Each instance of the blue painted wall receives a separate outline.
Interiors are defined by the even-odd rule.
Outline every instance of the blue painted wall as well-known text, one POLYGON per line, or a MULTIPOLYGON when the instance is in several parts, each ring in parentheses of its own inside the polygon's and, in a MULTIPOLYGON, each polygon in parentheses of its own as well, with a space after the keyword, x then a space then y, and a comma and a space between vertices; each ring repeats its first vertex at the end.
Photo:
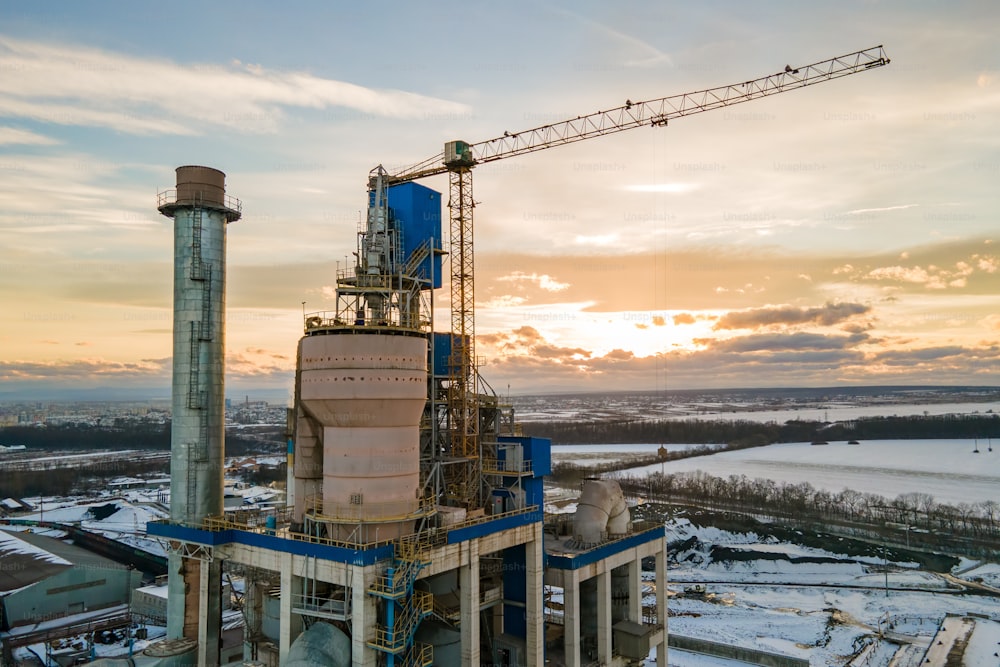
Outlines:
MULTIPOLYGON (((392 185, 388 189, 388 205, 391 210, 390 219, 402 233, 402 263, 406 263, 413 252, 429 238, 434 238, 433 248, 437 250, 442 249, 442 232, 441 193, 414 182, 392 185)), ((433 265, 433 283, 427 286, 436 289, 442 287, 442 254, 432 252, 432 256, 424 260, 420 265, 417 272, 418 277, 428 280, 432 278, 433 265)))

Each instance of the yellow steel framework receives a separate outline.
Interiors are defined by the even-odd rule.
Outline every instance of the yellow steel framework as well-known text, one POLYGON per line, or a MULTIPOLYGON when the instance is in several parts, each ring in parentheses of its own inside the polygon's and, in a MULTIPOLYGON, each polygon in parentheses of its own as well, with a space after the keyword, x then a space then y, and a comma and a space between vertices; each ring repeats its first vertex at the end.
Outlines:
POLYGON ((451 427, 451 455, 455 461, 446 467, 444 480, 446 495, 456 504, 478 507, 480 470, 478 437, 479 431, 476 357, 475 352, 475 291, 474 276, 473 215, 474 207, 471 166, 459 164, 453 166, 449 173, 450 180, 449 205, 450 210, 451 314, 453 340, 449 372, 448 410, 451 427))

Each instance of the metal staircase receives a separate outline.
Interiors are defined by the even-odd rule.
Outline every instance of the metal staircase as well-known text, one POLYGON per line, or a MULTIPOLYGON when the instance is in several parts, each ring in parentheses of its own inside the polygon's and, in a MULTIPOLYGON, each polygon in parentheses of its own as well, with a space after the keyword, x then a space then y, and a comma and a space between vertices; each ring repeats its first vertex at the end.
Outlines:
POLYGON ((415 633, 421 621, 433 613, 433 595, 427 592, 414 590, 414 584, 420 570, 428 563, 424 558, 425 549, 417 541, 399 540, 393 560, 382 576, 378 577, 368 590, 368 594, 385 600, 385 624, 375 625, 375 636, 366 642, 368 646, 386 655, 386 664, 390 667, 429 667, 433 662, 432 646, 414 643, 415 633))

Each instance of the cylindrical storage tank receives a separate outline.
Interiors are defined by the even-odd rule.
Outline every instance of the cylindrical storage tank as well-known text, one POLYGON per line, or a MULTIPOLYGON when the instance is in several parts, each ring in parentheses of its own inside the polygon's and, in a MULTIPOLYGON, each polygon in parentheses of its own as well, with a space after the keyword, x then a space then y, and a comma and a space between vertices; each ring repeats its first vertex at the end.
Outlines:
POLYGON ((197 651, 198 645, 196 640, 189 638, 179 638, 177 639, 167 639, 151 645, 141 652, 133 659, 136 664, 151 667, 194 667, 198 663, 197 651))
MULTIPOLYGON (((312 500, 320 494, 322 488, 323 472, 323 460, 318 431, 323 427, 303 410, 299 401, 298 415, 296 420, 294 446, 293 473, 294 486, 293 491, 294 502, 292 521, 300 524, 303 520, 303 514, 309 508, 312 500)), ((300 374, 297 374, 297 396, 300 389, 300 374)), ((300 357, 302 347, 300 342, 300 357)))
POLYGON ((461 635, 459 631, 435 620, 427 620, 420 624, 415 636, 415 642, 423 644, 428 644, 433 647, 434 665, 462 665, 461 635))
POLYGON ((200 166, 183 166, 176 169, 177 181, 176 179, 177 199, 177 204, 225 206, 225 174, 217 169, 200 166))
POLYGON ((413 517, 420 509, 419 454, 419 427, 426 399, 427 365, 427 341, 424 335, 402 335, 371 332, 306 336, 301 342, 301 367, 300 396, 302 408, 322 425, 323 495, 321 518, 331 523, 331 537, 338 538, 354 534, 358 524, 373 524, 364 531, 366 539, 392 539, 412 531, 413 517))
POLYGON ((300 634, 290 646, 287 657, 283 664, 287 667, 348 667, 351 663, 351 639, 340 629, 326 622, 317 622, 300 634))

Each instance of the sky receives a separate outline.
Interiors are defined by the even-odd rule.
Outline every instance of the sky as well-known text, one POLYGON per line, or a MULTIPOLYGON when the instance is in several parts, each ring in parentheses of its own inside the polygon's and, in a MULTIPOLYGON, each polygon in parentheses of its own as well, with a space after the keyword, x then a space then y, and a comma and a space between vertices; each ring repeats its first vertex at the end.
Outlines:
MULTIPOLYGON (((655 390, 724 387, 920 384, 998 385, 1000 249, 995 245, 1000 161, 1000 48, 994 39, 1000 8, 995 2, 867 1, 835 3, 525 2, 356 3, 176 2, 167 7, 141 3, 4 2, 0 12, 0 398, 99 388, 170 391, 173 223, 156 211, 156 193, 173 187, 175 167, 196 163, 225 171, 228 193, 242 200, 243 218, 228 227, 227 392, 235 396, 260 389, 289 397, 303 313, 331 309, 336 270, 354 249, 368 172, 381 163, 391 170, 434 156, 453 138, 475 142, 623 104, 743 81, 882 44, 892 62, 885 67, 753 102, 482 165, 474 171, 477 353, 483 377, 500 392, 655 390)), ((435 296, 438 331, 448 328, 448 288, 435 296)), ((446 192, 446 176, 422 184, 446 192)))

